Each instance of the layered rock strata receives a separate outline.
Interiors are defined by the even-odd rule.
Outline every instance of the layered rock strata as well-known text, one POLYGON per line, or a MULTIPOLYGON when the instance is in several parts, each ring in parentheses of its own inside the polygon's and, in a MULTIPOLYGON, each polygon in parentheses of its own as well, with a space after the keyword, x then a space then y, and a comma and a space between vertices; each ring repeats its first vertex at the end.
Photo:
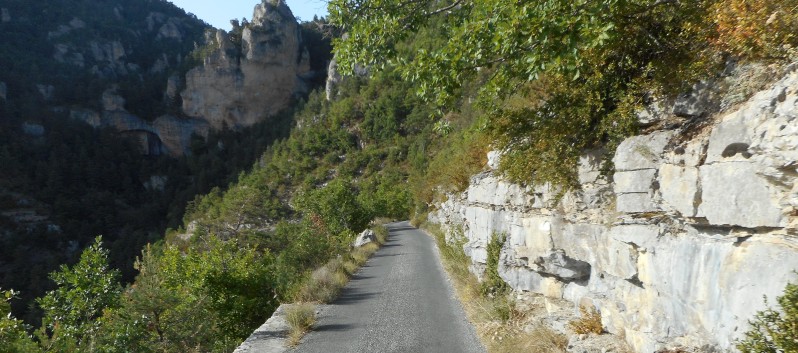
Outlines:
MULTIPOLYGON (((461 194, 451 195, 430 218, 449 230, 450 237, 465 236, 464 250, 472 258, 472 272, 481 276, 487 262, 487 244, 495 234, 507 234, 500 256, 500 274, 516 291, 527 291, 567 300, 576 305, 593 305, 600 311, 605 329, 622 337, 639 353, 675 347, 701 348, 705 350, 733 350, 735 341, 749 328, 747 321, 764 308, 763 295, 773 300, 782 293, 785 284, 798 278, 798 178, 798 72, 792 67, 784 77, 735 108, 705 118, 704 128, 661 129, 625 140, 611 157, 616 171, 607 177, 600 173, 602 151, 584 154, 578 169, 581 189, 556 199, 557 190, 546 187, 524 187, 507 182, 494 170, 499 155, 491 152, 488 170, 472 177, 469 188, 461 194)), ((688 109, 682 104, 669 111, 658 109, 658 114, 686 115, 688 109)))

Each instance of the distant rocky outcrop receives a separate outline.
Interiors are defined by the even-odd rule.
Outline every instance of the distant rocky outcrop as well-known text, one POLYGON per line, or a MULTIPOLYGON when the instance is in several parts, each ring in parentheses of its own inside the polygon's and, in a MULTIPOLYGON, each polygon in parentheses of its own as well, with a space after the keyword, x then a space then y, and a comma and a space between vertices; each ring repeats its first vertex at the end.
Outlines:
POLYGON ((186 87, 182 92, 183 110, 187 115, 208 121, 213 128, 220 129, 224 126, 232 128, 251 126, 288 107, 296 95, 307 92, 306 77, 310 74, 309 55, 303 44, 299 26, 289 7, 281 0, 269 0, 257 5, 251 22, 241 28, 240 48, 232 42, 229 34, 219 29, 211 39, 216 47, 204 60, 202 65, 189 71, 186 77, 186 87))
MULTIPOLYGON (((338 93, 337 88, 345 78, 340 73, 338 66, 338 63, 334 57, 328 65, 326 85, 325 86, 325 91, 327 100, 333 100, 338 93)), ((361 77, 365 77, 369 75, 369 71, 367 67, 360 65, 355 65, 354 72, 355 75, 361 77)))
MULTIPOLYGON (((180 56, 170 58, 166 53, 162 53, 160 58, 153 62, 147 59, 135 63, 128 57, 141 48, 136 48, 128 42, 118 39, 96 38, 86 41, 76 41, 73 37, 83 38, 91 29, 84 20, 76 17, 67 23, 58 25, 54 30, 48 32, 47 39, 53 46, 53 59, 58 62, 72 65, 82 68, 86 66, 95 77, 116 78, 138 73, 144 69, 150 72, 160 72, 182 60, 180 56), (144 62, 148 67, 141 67, 144 62)), ((193 20, 171 16, 158 12, 152 12, 145 18, 146 28, 129 28, 136 37, 151 38, 155 43, 170 40, 180 42, 184 41, 189 31, 195 30, 196 24, 193 20)))
MULTIPOLYGON (((51 68, 57 66, 58 74, 33 69, 29 72, 0 73, 0 99, 7 100, 6 85, 27 94, 25 103, 37 109, 54 112, 68 111, 72 117, 95 127, 111 127, 141 140, 144 153, 179 155, 187 152, 192 134, 204 136, 212 129, 248 127, 290 107, 297 97, 307 93, 310 84, 317 84, 317 73, 311 70, 310 53, 302 37, 303 30, 284 0, 264 0, 254 8, 252 20, 236 26, 231 33, 211 29, 203 22, 168 3, 157 2, 135 5, 113 1, 95 6, 80 4, 72 6, 31 2, 18 9, 20 18, 40 18, 46 25, 31 27, 30 21, 13 21, 9 9, 0 9, 0 26, 18 32, 42 31, 35 46, 17 41, 3 42, 0 49, 24 53, 31 47, 53 48, 50 56, 31 53, 27 67, 51 68), (198 66, 185 72, 184 67, 199 56, 203 56, 198 66), (97 18, 113 18, 116 24, 112 27, 97 18)), ((10 63, 0 62, 0 66, 13 67, 10 63)), ((17 124, 21 126, 24 117, 18 117, 17 124)))
POLYGON ((467 192, 451 195, 431 217, 452 233, 465 236, 464 250, 472 261, 471 271, 481 277, 487 265, 487 245, 494 234, 505 233, 507 237, 499 256, 499 274, 514 290, 536 293, 599 309, 605 330, 623 337, 638 353, 685 347, 704 352, 729 351, 746 330, 756 311, 764 309, 763 294, 773 301, 789 281, 796 282, 798 266, 798 128, 794 121, 798 110, 798 67, 792 66, 780 80, 724 111, 715 102, 729 98, 716 84, 700 85, 692 93, 678 97, 671 109, 650 109, 640 123, 665 122, 643 135, 627 138, 613 154, 614 174, 606 176, 601 173, 604 150, 585 153, 578 168, 581 189, 558 197, 558 190, 545 185, 527 187, 507 182, 495 169, 501 153, 490 153, 488 170, 472 177, 467 192))
POLYGON ((179 156, 189 153, 192 135, 206 137, 210 130, 209 124, 205 120, 189 118, 181 118, 171 115, 163 115, 150 122, 146 121, 135 115, 130 113, 124 108, 125 100, 111 89, 105 92, 102 97, 103 112, 98 112, 88 109, 76 109, 70 111, 70 117, 77 120, 82 121, 96 128, 110 127, 123 134, 137 138, 144 154, 153 155, 159 155, 166 154, 174 156, 179 156))

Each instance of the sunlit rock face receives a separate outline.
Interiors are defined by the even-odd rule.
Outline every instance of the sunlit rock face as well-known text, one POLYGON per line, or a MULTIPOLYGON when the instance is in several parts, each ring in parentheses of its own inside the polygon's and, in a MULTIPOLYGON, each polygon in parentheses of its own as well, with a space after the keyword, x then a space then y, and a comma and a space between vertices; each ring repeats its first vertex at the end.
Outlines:
MULTIPOLYGON (((494 234, 507 234, 499 259, 499 274, 515 289, 566 299, 575 304, 593 303, 600 311, 605 329, 624 338, 639 353, 680 346, 733 351, 735 342, 748 328, 747 321, 764 308, 763 294, 772 300, 781 294, 786 283, 797 279, 794 271, 798 269, 798 132, 798 72, 793 65, 782 78, 733 108, 700 111, 708 122, 700 132, 673 125, 625 140, 612 155, 614 174, 600 174, 603 150, 584 154, 578 169, 581 189, 556 199, 557 190, 546 186, 521 186, 507 182, 495 171, 501 154, 492 151, 486 171, 472 177, 470 186, 464 193, 451 195, 431 217, 451 233, 465 236, 464 251, 472 258, 471 270, 480 277, 487 263, 487 245, 494 234)), ((697 110, 686 113, 689 96, 680 96, 672 109, 657 109, 656 121, 696 118, 697 110)), ((714 87, 706 86, 695 94, 705 95, 714 87)))
POLYGON ((217 48, 204 59, 203 65, 189 71, 186 76, 186 87, 181 94, 183 102, 183 111, 190 116, 206 120, 215 129, 245 127, 264 120, 289 106, 296 95, 307 91, 307 85, 301 77, 310 71, 309 54, 303 45, 299 26, 291 11, 283 1, 265 1, 255 7, 252 21, 242 27, 240 49, 233 44, 228 34, 222 31, 215 33, 213 40, 217 48))

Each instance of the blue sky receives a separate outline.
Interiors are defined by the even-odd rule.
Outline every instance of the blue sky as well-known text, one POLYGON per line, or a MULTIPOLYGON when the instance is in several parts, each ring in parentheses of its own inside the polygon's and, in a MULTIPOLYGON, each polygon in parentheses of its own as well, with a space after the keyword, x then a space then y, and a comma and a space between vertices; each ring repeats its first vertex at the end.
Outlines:
MULTIPOLYGON (((251 19, 254 6, 262 1, 258 0, 169 0, 174 4, 182 8, 187 12, 193 13, 199 18, 209 23, 215 27, 227 30, 231 27, 229 21, 234 18, 239 19, 243 17, 251 19)), ((327 2, 324 0, 286 0, 294 15, 304 20, 312 20, 314 14, 321 16, 326 16, 327 12, 327 2)))

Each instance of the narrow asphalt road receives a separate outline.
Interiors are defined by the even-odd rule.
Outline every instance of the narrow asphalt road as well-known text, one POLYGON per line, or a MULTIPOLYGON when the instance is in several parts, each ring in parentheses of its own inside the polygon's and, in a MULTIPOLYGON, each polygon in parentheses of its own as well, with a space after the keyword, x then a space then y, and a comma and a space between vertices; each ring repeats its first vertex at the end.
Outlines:
POLYGON ((440 264, 433 239, 405 222, 388 224, 390 232, 389 240, 364 266, 344 289, 340 298, 322 311, 315 327, 292 353, 386 353, 390 352, 455 353, 485 352, 475 333, 473 326, 468 322, 440 264))

